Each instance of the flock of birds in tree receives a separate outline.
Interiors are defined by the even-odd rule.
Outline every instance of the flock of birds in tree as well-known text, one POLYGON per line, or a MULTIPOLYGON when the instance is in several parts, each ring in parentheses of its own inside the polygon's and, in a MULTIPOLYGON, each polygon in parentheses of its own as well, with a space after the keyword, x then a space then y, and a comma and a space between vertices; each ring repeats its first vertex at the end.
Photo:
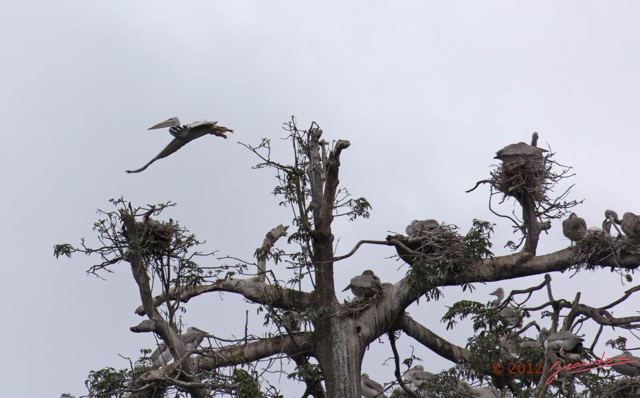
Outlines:
MULTIPOLYGON (((572 242, 578 242, 586 238, 589 233, 602 234, 606 237, 611 237, 611 225, 617 229, 619 236, 623 233, 632 241, 640 242, 640 217, 630 212, 624 213, 621 221, 615 211, 607 210, 601 228, 588 228, 584 219, 573 213, 562 223, 563 233, 572 242)), ((209 134, 224 138, 233 130, 213 122, 204 121, 181 125, 178 118, 174 117, 150 127, 149 130, 169 127, 169 132, 174 138, 161 152, 140 169, 125 171, 129 173, 139 173, 156 161, 172 154, 191 141, 209 134)), ((542 327, 538 340, 541 346, 566 358, 579 358, 583 338, 568 331, 552 333, 542 327)), ((352 278, 349 284, 343 291, 350 289, 356 300, 369 300, 393 285, 389 283, 382 283, 372 270, 365 270, 362 274, 352 278)), ((521 142, 507 146, 497 152, 495 158, 507 163, 524 159, 541 158, 547 150, 537 147, 538 133, 533 132, 531 144, 521 142)), ((517 327, 523 323, 517 308, 510 304, 505 306, 503 302, 505 293, 503 288, 499 288, 490 294, 497 297, 492 306, 499 309, 499 314, 509 327, 517 327)), ((413 239, 437 232, 440 225, 434 218, 425 220, 414 220, 404 229, 408 238, 413 239)), ((404 374, 404 383, 415 391, 419 391, 425 382, 433 379, 434 374, 424 370, 423 365, 416 365, 404 374)), ((462 396, 485 398, 491 398, 500 396, 494 387, 473 387, 461 380, 457 386, 462 396)), ((640 376, 640 358, 633 356, 628 350, 613 358, 623 357, 629 358, 632 362, 611 366, 614 370, 621 374, 632 377, 640 376)), ((384 386, 373 380, 366 373, 361 375, 361 393, 364 398, 384 397, 384 386)), ((189 353, 197 349, 208 333, 191 326, 180 338, 189 353)), ((165 343, 160 343, 150 358, 154 366, 159 367, 166 365, 173 360, 172 354, 165 343)), ((292 312, 284 315, 283 324, 288 331, 297 331, 300 327, 300 315, 292 312)))
POLYGON ((587 228, 587 222, 575 213, 571 214, 568 219, 564 220, 562 224, 564 236, 568 238, 572 243, 581 241, 591 234, 599 234, 611 239, 611 225, 618 231, 618 237, 625 235, 627 239, 635 243, 640 243, 640 216, 630 212, 625 212, 621 220, 618 218, 618 214, 612 210, 606 210, 604 214, 606 219, 602 222, 602 228, 598 227, 593 227, 587 228))

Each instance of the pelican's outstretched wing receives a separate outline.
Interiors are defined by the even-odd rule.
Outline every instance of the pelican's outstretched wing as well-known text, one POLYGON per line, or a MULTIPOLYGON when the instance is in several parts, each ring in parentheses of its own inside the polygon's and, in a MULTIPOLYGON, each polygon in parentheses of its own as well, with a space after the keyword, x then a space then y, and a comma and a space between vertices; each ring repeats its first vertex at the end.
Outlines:
POLYGON ((189 142, 178 138, 174 138, 160 153, 145 165, 139 169, 133 170, 126 170, 127 173, 138 173, 145 170, 149 165, 158 160, 168 156, 172 154, 189 142))

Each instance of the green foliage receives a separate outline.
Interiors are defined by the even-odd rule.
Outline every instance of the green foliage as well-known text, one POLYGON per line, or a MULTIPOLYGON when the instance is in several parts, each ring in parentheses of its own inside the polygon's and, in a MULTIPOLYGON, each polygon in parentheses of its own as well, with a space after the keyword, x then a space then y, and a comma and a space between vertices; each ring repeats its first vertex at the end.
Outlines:
POLYGON ((98 255, 101 262, 91 267, 88 272, 98 276, 99 271, 111 272, 111 266, 123 261, 128 263, 133 255, 140 255, 145 265, 151 270, 152 274, 159 277, 164 288, 202 284, 206 278, 213 275, 212 271, 205 272, 194 260, 197 256, 209 255, 193 250, 203 243, 172 219, 165 221, 158 221, 150 217, 160 215, 166 208, 175 206, 171 203, 162 203, 144 208, 135 208, 122 198, 109 200, 116 210, 110 211, 97 210, 102 217, 95 222, 93 228, 101 245, 96 248, 89 247, 82 238, 80 247, 75 247, 67 243, 54 245, 54 256, 58 258, 63 255, 69 257, 76 252, 88 255, 98 255), (135 231, 128 231, 124 221, 126 217, 132 217, 135 222, 135 231))
POLYGON ((58 244, 54 245, 54 255, 57 259, 62 255, 64 255, 70 258, 72 253, 76 250, 72 245, 66 243, 64 244, 58 244))
POLYGON ((129 379, 129 371, 126 369, 116 370, 112 367, 108 367, 97 371, 91 371, 85 383, 90 395, 96 395, 100 394, 104 397, 115 397, 119 394, 115 392, 124 388, 129 379))
POLYGON ((467 248, 467 252, 470 257, 478 261, 487 258, 492 258, 493 254, 490 249, 492 246, 490 239, 495 224, 485 221, 474 219, 472 227, 465 236, 463 240, 467 248))
POLYGON ((266 398, 266 395, 261 392, 259 383, 257 381, 255 376, 241 369, 235 369, 233 376, 233 382, 237 387, 235 394, 235 398, 266 398))
MULTIPOLYGON (((469 232, 462 238, 457 232, 457 227, 450 225, 444 225, 435 230, 423 234, 416 238, 412 238, 407 244, 410 249, 420 254, 407 256, 407 260, 412 264, 408 272, 409 280, 412 288, 420 292, 425 292, 425 297, 429 300, 440 299, 441 292, 435 287, 445 278, 451 274, 459 274, 462 270, 483 259, 492 257, 490 236, 493 231, 493 224, 485 221, 474 220, 473 225, 469 232)), ((469 285, 464 285, 464 289, 473 288, 469 285)))

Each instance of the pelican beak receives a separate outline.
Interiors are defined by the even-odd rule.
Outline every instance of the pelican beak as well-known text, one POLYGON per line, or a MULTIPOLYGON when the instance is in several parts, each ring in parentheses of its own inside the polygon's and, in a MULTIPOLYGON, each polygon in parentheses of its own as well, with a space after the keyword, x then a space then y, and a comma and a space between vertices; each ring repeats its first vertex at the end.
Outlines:
POLYGON ((224 133, 231 132, 229 133, 233 133, 235 132, 231 129, 227 128, 223 126, 216 126, 213 134, 220 137, 227 139, 227 135, 224 133))
POLYGON ((148 130, 157 129, 168 127, 175 125, 175 120, 174 118, 170 118, 149 128, 148 129, 148 130))

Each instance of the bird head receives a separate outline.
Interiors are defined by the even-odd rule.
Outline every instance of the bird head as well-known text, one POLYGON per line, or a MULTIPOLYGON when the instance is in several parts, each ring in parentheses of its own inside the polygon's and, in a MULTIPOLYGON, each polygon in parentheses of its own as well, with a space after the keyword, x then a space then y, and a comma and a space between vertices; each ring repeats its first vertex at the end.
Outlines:
POLYGON ((615 211, 611 210, 606 210, 605 212, 605 216, 606 220, 610 220, 610 221, 619 223, 618 215, 615 211))
POLYGON ((166 127, 179 126, 180 124, 179 118, 175 117, 173 117, 168 119, 149 128, 148 130, 155 129, 165 128, 166 127))
POLYGON ((489 294, 492 295, 499 297, 502 296, 504 296, 504 289, 500 287, 501 288, 498 288, 493 292, 489 294))
POLYGON ((220 137, 227 138, 227 135, 224 133, 231 132, 229 133, 233 133, 235 132, 231 129, 221 126, 215 125, 212 131, 212 134, 217 136, 220 137))
POLYGON ((373 271, 371 270, 366 270, 361 274, 363 275, 367 275, 371 276, 375 275, 373 271))

